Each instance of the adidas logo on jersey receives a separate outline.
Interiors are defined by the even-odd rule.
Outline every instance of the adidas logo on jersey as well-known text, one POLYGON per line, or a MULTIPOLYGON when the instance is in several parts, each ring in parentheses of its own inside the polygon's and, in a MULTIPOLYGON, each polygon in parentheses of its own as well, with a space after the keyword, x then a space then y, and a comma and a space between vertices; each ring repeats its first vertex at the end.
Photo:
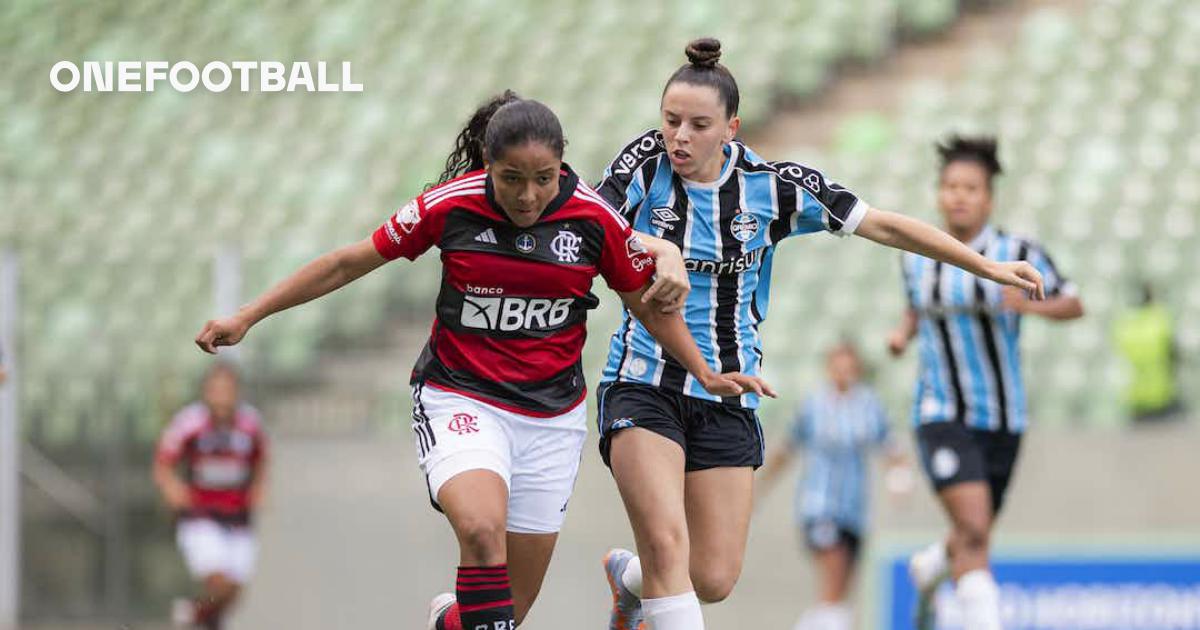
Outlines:
POLYGON ((477 235, 474 239, 477 242, 492 244, 497 244, 498 242, 493 229, 489 227, 485 230, 477 235))

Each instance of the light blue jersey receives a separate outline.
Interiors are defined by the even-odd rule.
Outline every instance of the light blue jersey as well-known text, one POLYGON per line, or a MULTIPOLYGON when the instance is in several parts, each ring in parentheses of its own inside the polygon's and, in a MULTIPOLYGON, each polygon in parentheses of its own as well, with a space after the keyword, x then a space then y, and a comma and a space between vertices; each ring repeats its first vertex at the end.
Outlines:
POLYGON ((858 534, 866 528, 870 484, 868 458, 872 450, 889 442, 889 431, 886 413, 876 394, 865 385, 857 385, 842 393, 829 384, 803 402, 796 416, 791 433, 791 448, 802 450, 804 470, 796 493, 796 519, 801 523, 817 520, 832 520, 841 527, 858 534))
MULTIPOLYGON (((956 267, 913 254, 905 254, 902 263, 907 299, 918 316, 919 375, 914 398, 914 420, 916 424, 955 421, 974 429, 1022 433, 1027 425, 1026 393, 1021 373, 1019 345, 1020 314, 1002 309, 1002 287, 994 282, 982 279, 956 267)), ((1028 261, 1043 275, 1046 295, 1074 294, 1075 288, 1058 271, 1050 258, 1035 241, 1010 235, 989 225, 968 245, 989 259, 1000 261, 1028 261)))
MULTIPOLYGON (((659 132, 654 129, 635 139, 613 160, 596 190, 630 222, 635 230, 668 240, 681 248, 692 286, 682 315, 711 368, 720 372, 738 371, 751 375, 760 375, 763 348, 758 327, 767 315, 771 269, 775 245, 788 236, 824 231, 840 235, 852 234, 867 212, 868 206, 847 189, 826 180, 820 172, 793 162, 765 162, 738 140, 725 145, 726 160, 718 180, 706 183, 686 181, 673 171, 659 132)), ((622 323, 613 336, 601 382, 623 381, 655 385, 701 399, 716 400, 687 371, 661 348, 640 323, 625 310, 622 323)), ((758 396, 747 394, 724 400, 747 408, 757 408, 758 396)))

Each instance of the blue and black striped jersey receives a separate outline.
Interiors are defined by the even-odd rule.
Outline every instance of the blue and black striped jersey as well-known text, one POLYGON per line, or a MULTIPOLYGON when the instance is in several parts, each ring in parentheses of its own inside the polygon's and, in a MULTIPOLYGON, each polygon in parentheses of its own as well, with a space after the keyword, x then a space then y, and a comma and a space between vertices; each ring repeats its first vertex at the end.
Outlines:
MULTIPOLYGON (((1020 368, 1019 334, 1020 314, 1002 309, 1002 287, 996 283, 979 278, 961 269, 914 254, 905 254, 901 260, 908 303, 918 316, 919 374, 914 401, 914 420, 916 424, 955 421, 976 429, 1021 433, 1027 425, 1026 395, 1020 368)), ((968 245, 989 259, 1000 261, 1028 261, 1043 275, 1047 297, 1075 292, 1074 286, 1061 275, 1049 256, 1035 241, 1010 235, 989 225, 968 245)))
MULTIPOLYGON (((713 370, 759 375, 762 355, 759 325, 766 317, 774 246, 785 237, 821 231, 842 235, 853 234, 869 206, 848 190, 826 179, 819 171, 797 163, 764 161, 737 140, 725 145, 726 159, 718 180, 702 183, 685 180, 673 171, 659 131, 651 130, 630 142, 611 163, 596 190, 640 231, 673 242, 681 248, 692 287, 683 314, 693 336, 713 370)), ((621 381, 656 385, 701 399, 719 400, 704 390, 686 370, 663 350, 641 325, 625 311, 621 325, 613 335, 602 382, 621 381)), ((756 409, 758 396, 746 394, 724 402, 756 409)))
POLYGON ((890 437, 887 415, 880 400, 868 386, 860 384, 840 393, 831 385, 827 385, 806 399, 799 408, 792 427, 790 447, 804 452, 804 472, 797 487, 796 515, 797 521, 832 520, 843 528, 862 535, 867 525, 870 486, 868 456, 872 450, 889 443, 890 437))

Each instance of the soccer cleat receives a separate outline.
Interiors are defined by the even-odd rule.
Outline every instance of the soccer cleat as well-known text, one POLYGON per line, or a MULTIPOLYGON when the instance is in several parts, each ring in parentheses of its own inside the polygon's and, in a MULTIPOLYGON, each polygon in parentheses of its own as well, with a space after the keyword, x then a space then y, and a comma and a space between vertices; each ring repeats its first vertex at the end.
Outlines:
POLYGON ((908 565, 909 575, 918 593, 914 623, 916 630, 933 630, 936 620, 936 594, 939 586, 948 576, 944 546, 939 542, 929 547, 918 551, 911 556, 908 565))
POLYGON ((427 630, 440 630, 438 623, 441 619, 442 615, 456 602, 456 596, 452 593, 442 593, 435 597, 430 604, 430 610, 427 627, 427 630))
POLYGON ((622 580, 622 576, 630 561, 636 556, 628 550, 613 548, 605 555, 603 563, 607 579, 613 599, 613 606, 610 617, 609 630, 641 630, 645 628, 640 598, 626 588, 622 580))

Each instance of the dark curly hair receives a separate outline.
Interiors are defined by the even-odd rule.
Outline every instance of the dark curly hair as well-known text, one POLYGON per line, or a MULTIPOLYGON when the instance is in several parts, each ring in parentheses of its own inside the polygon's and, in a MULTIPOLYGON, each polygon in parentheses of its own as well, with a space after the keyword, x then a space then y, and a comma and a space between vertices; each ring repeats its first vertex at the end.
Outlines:
POLYGON ((544 143, 561 159, 566 144, 561 125, 556 115, 545 105, 535 100, 524 99, 511 90, 506 90, 483 104, 475 111, 456 139, 454 148, 445 161, 444 169, 436 183, 429 186, 439 185, 468 172, 484 168, 485 159, 497 159, 509 148, 532 140, 544 143))
POLYGON ((998 140, 992 136, 964 136, 956 134, 936 144, 936 149, 940 157, 942 170, 952 163, 962 161, 974 162, 982 166, 988 174, 988 184, 990 189, 995 176, 1001 174, 1003 170, 997 155, 998 149, 998 140))

